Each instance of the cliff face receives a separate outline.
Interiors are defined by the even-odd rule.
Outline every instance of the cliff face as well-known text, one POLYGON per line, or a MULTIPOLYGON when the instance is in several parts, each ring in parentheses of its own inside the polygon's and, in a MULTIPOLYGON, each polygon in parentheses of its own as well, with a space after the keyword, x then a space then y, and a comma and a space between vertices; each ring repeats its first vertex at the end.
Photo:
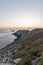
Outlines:
POLYGON ((17 31, 17 32, 13 34, 18 37, 20 38, 18 39, 17 39, 13 42, 0 50, 0 54, 4 53, 9 50, 15 50, 16 48, 20 48, 22 46, 28 46, 25 48, 28 48, 35 45, 38 46, 39 50, 40 48, 40 51, 43 46, 43 29, 36 29, 31 31, 25 30, 27 31, 24 30, 20 31, 22 30, 17 31))
POLYGON ((43 29, 35 29, 31 31, 27 30, 20 30, 13 34, 22 40, 28 39, 28 38, 40 33, 43 32, 43 29))

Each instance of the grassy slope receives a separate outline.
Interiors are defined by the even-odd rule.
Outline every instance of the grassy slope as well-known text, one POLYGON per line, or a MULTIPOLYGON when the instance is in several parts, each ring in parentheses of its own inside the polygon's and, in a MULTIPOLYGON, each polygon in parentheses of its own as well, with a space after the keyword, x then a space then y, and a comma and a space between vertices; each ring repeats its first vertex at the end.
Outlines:
POLYGON ((43 52, 43 33, 39 33, 41 34, 38 34, 32 37, 27 39, 22 42, 21 48, 19 48, 17 52, 16 52, 14 56, 16 56, 14 58, 22 57, 23 58, 21 62, 16 65, 25 65, 24 62, 26 62, 30 59, 30 55, 32 52, 37 50, 38 51, 43 52))

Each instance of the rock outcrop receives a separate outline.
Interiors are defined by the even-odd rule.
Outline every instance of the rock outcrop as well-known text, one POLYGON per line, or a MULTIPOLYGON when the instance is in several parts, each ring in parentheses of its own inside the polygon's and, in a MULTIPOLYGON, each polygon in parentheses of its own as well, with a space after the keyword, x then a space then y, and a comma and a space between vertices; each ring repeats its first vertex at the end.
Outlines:
POLYGON ((14 35, 18 38, 22 40, 23 39, 24 40, 35 35, 40 33, 43 32, 43 29, 35 29, 31 31, 27 30, 20 30, 15 33, 12 34, 14 35))
POLYGON ((13 50, 20 47, 24 40, 28 39, 37 34, 38 36, 39 33, 43 33, 43 29, 35 29, 31 31, 27 30, 20 30, 15 33, 12 34, 18 37, 16 38, 18 39, 14 40, 15 41, 11 43, 5 47, 0 50, 0 54, 2 54, 6 52, 6 49, 8 51, 9 50, 13 50))

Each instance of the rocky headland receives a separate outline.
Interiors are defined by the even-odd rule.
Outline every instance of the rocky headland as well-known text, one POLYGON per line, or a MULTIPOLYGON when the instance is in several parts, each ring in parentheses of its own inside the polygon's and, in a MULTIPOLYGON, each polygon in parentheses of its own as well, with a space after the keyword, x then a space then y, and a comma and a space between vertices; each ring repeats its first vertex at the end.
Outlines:
POLYGON ((26 40, 32 37, 41 33, 43 33, 43 28, 39 28, 41 29, 35 29, 31 31, 27 30, 19 30, 16 32, 12 34, 15 35, 17 37, 13 42, 1 49, 0 50, 0 54, 2 54, 6 52, 7 49, 7 51, 10 50, 14 50, 22 46, 20 45, 26 40))
MULTIPOLYGON (((15 35, 18 38, 14 40, 14 42, 13 42, 8 45, 0 50, 0 55, 5 55, 6 56, 6 52, 8 54, 7 56, 9 57, 9 55, 10 55, 10 59, 12 57, 12 53, 11 52, 13 51, 13 58, 17 60, 17 59, 22 59, 20 63, 18 63, 17 65, 26 65, 24 63, 27 63, 27 65, 32 62, 32 64, 34 64, 35 65, 35 63, 37 63, 37 57, 39 59, 40 55, 41 55, 41 57, 43 59, 43 29, 41 28, 41 29, 34 29, 34 30, 30 31, 29 30, 19 30, 16 32, 12 34, 15 35), (10 54, 9 54, 10 53, 10 54)), ((38 62, 39 63, 39 62, 38 62)), ((30 65, 31 65, 31 64, 30 65)))

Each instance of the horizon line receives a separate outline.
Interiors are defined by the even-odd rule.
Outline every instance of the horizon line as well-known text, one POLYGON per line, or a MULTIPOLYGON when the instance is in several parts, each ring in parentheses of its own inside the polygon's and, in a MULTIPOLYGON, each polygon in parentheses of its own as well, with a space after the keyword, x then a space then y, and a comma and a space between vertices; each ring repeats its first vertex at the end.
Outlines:
POLYGON ((22 29, 27 28, 27 29, 30 28, 43 28, 43 27, 40 27, 38 26, 39 27, 35 26, 37 27, 32 26, 34 27, 30 27, 22 26, 24 27, 18 26, 16 27, 12 26, 10 27, 0 27, 1 28, 24 28, 22 29))

